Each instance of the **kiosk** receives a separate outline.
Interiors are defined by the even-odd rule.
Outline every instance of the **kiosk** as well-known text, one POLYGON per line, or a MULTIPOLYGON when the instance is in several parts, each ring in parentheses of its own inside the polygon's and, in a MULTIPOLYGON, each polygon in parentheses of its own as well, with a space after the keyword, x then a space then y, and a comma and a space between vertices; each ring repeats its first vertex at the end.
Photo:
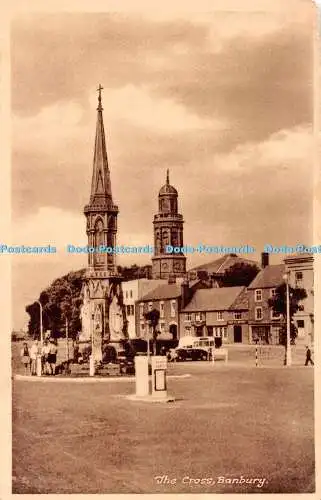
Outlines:
POLYGON ((149 387, 148 364, 148 357, 142 356, 135 356, 135 372, 136 394, 137 397, 144 397, 149 395, 149 387))

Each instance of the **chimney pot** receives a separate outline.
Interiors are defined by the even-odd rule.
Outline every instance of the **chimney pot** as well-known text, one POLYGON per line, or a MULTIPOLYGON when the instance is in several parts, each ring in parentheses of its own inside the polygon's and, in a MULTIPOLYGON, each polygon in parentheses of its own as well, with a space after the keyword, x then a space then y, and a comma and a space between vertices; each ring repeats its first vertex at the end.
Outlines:
POLYGON ((269 253, 265 252, 262 252, 261 255, 261 264, 262 268, 264 268, 268 266, 269 264, 269 253))

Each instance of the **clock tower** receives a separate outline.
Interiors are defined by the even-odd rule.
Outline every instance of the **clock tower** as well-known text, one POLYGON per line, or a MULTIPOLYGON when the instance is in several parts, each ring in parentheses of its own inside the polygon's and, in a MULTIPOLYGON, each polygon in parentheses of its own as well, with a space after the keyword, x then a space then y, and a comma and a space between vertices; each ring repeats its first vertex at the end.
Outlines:
POLYGON ((158 212, 154 217, 154 256, 152 259, 152 275, 154 279, 167 279, 170 277, 183 277, 186 273, 186 258, 182 252, 174 253, 166 253, 165 249, 168 244, 174 247, 183 247, 183 216, 178 213, 178 193, 176 189, 170 185, 169 178, 169 170, 167 170, 166 183, 159 191, 158 201, 159 207, 158 212))

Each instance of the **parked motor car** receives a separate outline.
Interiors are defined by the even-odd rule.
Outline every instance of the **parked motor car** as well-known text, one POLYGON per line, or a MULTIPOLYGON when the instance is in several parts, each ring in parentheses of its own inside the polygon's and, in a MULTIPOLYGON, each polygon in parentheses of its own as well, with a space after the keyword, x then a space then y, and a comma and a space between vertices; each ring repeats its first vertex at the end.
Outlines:
POLYGON ((123 374, 135 374, 135 368, 134 357, 133 353, 128 351, 129 350, 118 351, 117 357, 115 362, 119 364, 120 366, 120 373, 123 374))
POLYGON ((177 348, 175 351, 177 355, 176 361, 185 361, 190 360, 194 361, 201 360, 208 360, 208 353, 206 350, 195 348, 177 348))

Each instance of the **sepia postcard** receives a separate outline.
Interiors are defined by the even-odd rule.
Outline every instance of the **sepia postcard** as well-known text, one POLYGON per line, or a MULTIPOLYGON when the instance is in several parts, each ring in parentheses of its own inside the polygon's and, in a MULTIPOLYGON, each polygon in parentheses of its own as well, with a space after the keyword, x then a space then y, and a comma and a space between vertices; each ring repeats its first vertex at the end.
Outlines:
POLYGON ((1 498, 24 495, 160 494, 169 495, 284 495, 320 498, 318 484, 318 335, 318 284, 321 238, 317 220, 321 196, 318 165, 319 147, 319 6, 304 0, 200 2, 99 2, 17 3, 2 9, 1 34, 1 140, 3 167, 0 179, 3 213, 1 224, 0 261, 3 272, 2 380, 4 405, 1 417, 4 450, 1 498))

